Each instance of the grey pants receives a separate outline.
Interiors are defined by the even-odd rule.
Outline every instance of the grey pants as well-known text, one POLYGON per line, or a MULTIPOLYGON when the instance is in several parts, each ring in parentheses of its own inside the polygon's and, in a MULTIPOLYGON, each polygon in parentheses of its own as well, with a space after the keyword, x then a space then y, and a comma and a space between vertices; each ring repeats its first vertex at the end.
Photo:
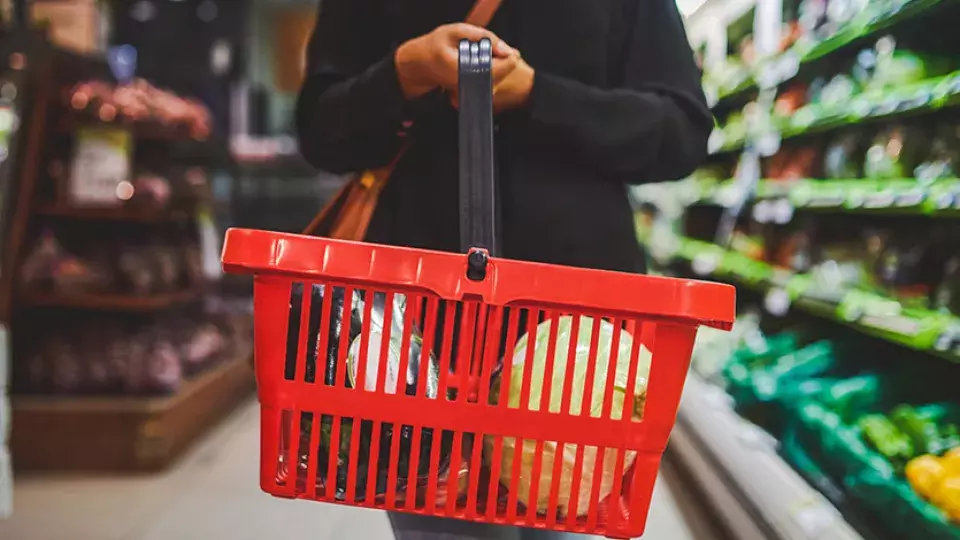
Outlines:
POLYGON ((536 530, 491 525, 477 524, 455 520, 391 513, 390 517, 397 540, 589 540, 597 537, 566 533, 559 533, 536 530))

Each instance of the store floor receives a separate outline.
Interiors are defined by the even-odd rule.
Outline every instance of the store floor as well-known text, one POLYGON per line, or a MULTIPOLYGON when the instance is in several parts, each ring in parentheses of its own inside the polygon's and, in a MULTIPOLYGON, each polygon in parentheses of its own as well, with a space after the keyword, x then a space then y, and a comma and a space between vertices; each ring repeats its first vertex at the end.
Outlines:
MULTIPOLYGON (((78 479, 19 477, 15 480, 14 516, 9 520, 0 522, 0 540, 177 540, 358 539, 385 540, 394 538, 388 516, 384 513, 311 503, 276 500, 258 490, 258 414, 256 402, 251 401, 214 431, 173 469, 161 475, 132 478, 78 479)), ((667 474, 658 484, 645 540, 718 540, 694 511, 696 506, 672 480, 673 475, 667 474)), ((517 531, 504 530, 503 538, 521 538, 517 531)))

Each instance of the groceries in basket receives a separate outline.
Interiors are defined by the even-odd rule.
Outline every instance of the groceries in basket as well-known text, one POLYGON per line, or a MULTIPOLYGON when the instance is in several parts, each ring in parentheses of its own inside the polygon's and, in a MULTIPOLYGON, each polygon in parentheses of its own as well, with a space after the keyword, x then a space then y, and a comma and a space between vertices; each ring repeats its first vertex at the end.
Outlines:
MULTIPOLYGON (((642 419, 652 354, 639 343, 634 351, 634 338, 625 330, 620 330, 618 343, 614 344, 615 326, 608 321, 580 317, 579 330, 575 330, 573 317, 558 318, 552 373, 547 373, 552 321, 548 320, 537 327, 532 359, 528 356, 529 334, 520 338, 513 351, 509 379, 505 385, 501 374, 494 379, 492 398, 496 403, 504 393, 509 392, 508 404, 509 408, 519 408, 525 370, 532 370, 527 408, 540 411, 540 403, 544 401, 550 413, 561 413, 571 339, 576 339, 570 386, 569 414, 621 420, 626 411, 635 423, 642 419), (588 370, 591 349, 596 346, 595 369, 591 393, 587 390, 588 370), (637 354, 636 377, 632 384, 628 379, 632 354, 637 354), (606 392, 612 392, 609 412, 604 411, 606 392), (610 368, 614 370, 612 388, 606 388, 610 368), (584 403, 586 394, 591 395, 589 403, 584 403), (612 352, 613 346, 617 346, 615 358, 612 352)), ((491 464, 493 469, 500 471, 501 492, 498 503, 505 503, 509 494, 505 493, 514 478, 513 466, 516 452, 521 452, 516 497, 519 503, 542 514, 547 513, 554 481, 559 483, 557 510, 562 517, 573 511, 582 516, 588 513, 595 482, 599 482, 599 501, 604 501, 614 490, 615 475, 628 471, 636 459, 636 452, 627 450, 622 458, 622 468, 618 471, 618 449, 606 448, 600 456, 597 447, 589 446, 583 449, 581 467, 576 467, 578 445, 568 444, 559 448, 555 441, 542 442, 541 471, 534 490, 534 462, 538 445, 535 441, 525 439, 519 449, 515 438, 504 437, 499 464, 491 464), (576 476, 581 477, 577 492, 573 492, 576 476), (560 460, 559 477, 555 476, 556 460, 560 460), (597 469, 597 460, 602 461, 602 469, 597 469)), ((496 438, 487 436, 484 442, 486 460, 491 460, 495 454, 496 438)))
MULTIPOLYGON (((425 394, 428 399, 437 399, 439 370, 435 355, 431 351, 425 369, 421 371, 422 353, 422 335, 415 327, 408 338, 406 375, 400 376, 406 306, 406 296, 393 294, 391 306, 387 306, 387 294, 381 293, 369 294, 355 290, 348 296, 343 288, 315 285, 312 289, 311 309, 308 333, 314 346, 308 348, 306 362, 306 381, 315 382, 318 370, 322 370, 323 384, 330 386, 344 385, 356 389, 362 351, 366 347, 365 390, 376 391, 383 346, 387 347, 383 392, 396 395, 402 383, 404 394, 416 395, 421 372, 426 373, 425 394), (330 312, 325 351, 318 350, 322 341, 320 333, 320 308, 329 293, 330 312), (361 336, 366 312, 370 316, 368 336, 365 345, 361 336), (336 373, 341 354, 345 354, 346 373, 336 373), (391 310, 389 328, 385 328, 387 309, 391 310), (347 351, 341 352, 341 343, 348 343, 347 351)), ((422 427, 419 456, 410 456, 415 427, 408 425, 398 426, 381 422, 379 443, 376 449, 372 447, 374 423, 366 420, 360 422, 359 449, 355 484, 348 487, 348 471, 352 433, 357 426, 353 418, 342 418, 337 441, 332 441, 334 419, 328 416, 321 418, 319 456, 320 470, 325 472, 330 459, 337 459, 335 498, 346 501, 350 489, 355 501, 365 501, 369 475, 376 474, 375 493, 378 499, 391 490, 400 497, 406 493, 411 459, 418 460, 416 483, 426 482, 432 445, 440 444, 440 477, 445 477, 449 469, 452 435, 435 436, 433 429, 422 427), (400 437, 396 485, 388 486, 391 445, 395 436, 400 437), (371 452, 378 452, 377 471, 368 471, 371 452)), ((291 329, 299 326, 299 309, 302 304, 302 287, 297 285, 291 299, 291 329)), ((308 446, 314 416, 305 416, 300 423, 301 448, 308 446)), ((308 457, 305 451, 300 453, 298 468, 301 475, 305 474, 308 457)), ((290 331, 288 346, 294 350, 298 332, 290 331)), ((317 480, 318 486, 323 486, 322 473, 317 480)))

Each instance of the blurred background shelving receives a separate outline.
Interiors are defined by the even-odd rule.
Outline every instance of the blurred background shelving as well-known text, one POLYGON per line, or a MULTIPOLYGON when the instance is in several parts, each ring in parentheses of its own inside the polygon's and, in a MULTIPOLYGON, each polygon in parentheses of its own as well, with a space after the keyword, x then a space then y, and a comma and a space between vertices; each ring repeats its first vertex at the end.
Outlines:
POLYGON ((707 163, 687 179, 632 188, 638 235, 656 272, 738 284, 741 316, 732 337, 701 331, 671 447, 735 538, 960 538, 960 516, 948 491, 953 473, 934 474, 930 485, 918 482, 920 467, 956 460, 958 409, 960 304, 956 304, 958 188, 960 173, 959 42, 953 29, 960 20, 960 2, 931 0, 852 1, 840 0, 702 2, 686 24, 705 71, 704 86, 717 120, 707 163), (919 439, 907 423, 923 423, 936 441, 919 439), (879 426, 905 446, 896 453, 877 430, 879 426))

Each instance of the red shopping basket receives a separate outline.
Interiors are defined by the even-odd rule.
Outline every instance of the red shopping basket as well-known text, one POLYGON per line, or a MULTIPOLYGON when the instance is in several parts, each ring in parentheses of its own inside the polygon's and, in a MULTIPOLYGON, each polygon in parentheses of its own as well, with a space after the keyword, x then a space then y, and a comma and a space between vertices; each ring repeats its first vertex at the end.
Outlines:
POLYGON ((261 410, 261 487, 271 495, 478 521, 630 538, 642 535, 659 464, 675 419, 697 329, 701 325, 730 329, 734 317, 735 291, 724 285, 523 262, 487 256, 495 247, 491 218, 493 204, 488 51, 474 44, 461 49, 461 183, 464 245, 486 247, 456 254, 248 230, 229 230, 222 257, 225 270, 255 274, 255 358, 261 410))

